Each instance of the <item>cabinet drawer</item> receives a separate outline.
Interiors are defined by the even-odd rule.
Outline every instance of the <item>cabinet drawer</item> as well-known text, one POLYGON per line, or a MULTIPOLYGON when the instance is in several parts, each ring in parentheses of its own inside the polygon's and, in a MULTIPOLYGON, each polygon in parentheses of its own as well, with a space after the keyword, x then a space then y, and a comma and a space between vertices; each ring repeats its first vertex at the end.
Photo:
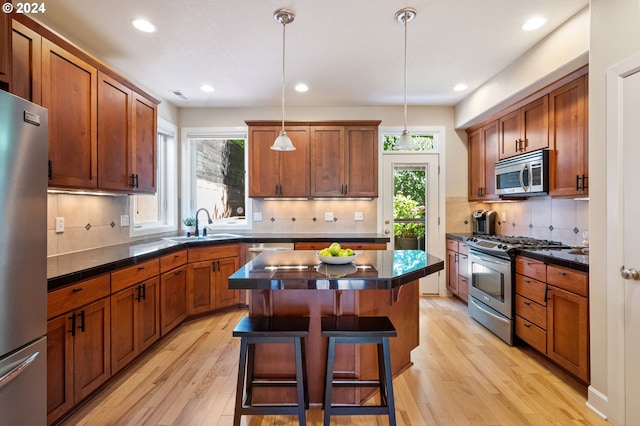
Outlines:
POLYGON ((188 263, 218 259, 230 257, 238 257, 240 253, 238 244, 229 244, 225 245, 202 247, 188 248, 188 263))
POLYGON ((457 294, 459 298, 466 302, 468 301, 468 281, 467 277, 460 275, 458 277, 458 292, 457 294))
POLYGON ((546 281, 547 273, 547 266, 542 262, 524 257, 517 256, 516 259, 516 272, 519 274, 525 275, 543 282, 546 281))
POLYGON ((70 286, 49 292, 47 299, 47 318, 50 319, 85 305, 110 294, 110 275, 106 274, 99 277, 77 283, 70 286))
POLYGON ((116 271, 111 274, 111 291, 114 293, 130 286, 134 284, 139 283, 159 274, 159 259, 154 259, 149 261, 144 262, 116 271))
POLYGON ((164 273, 182 265, 186 264, 187 260, 187 250, 180 251, 163 256, 160 259, 160 273, 164 273))
POLYGON ((547 314, 546 307, 519 295, 516 295, 515 300, 515 310, 516 314, 546 330, 547 326, 547 314))
POLYGON ((573 293, 588 297, 588 276, 587 274, 576 271, 555 266, 549 265, 547 272, 547 280, 548 284, 558 287, 573 293))
POLYGON ((535 349, 544 354, 546 354, 546 350, 547 336, 545 331, 534 324, 521 317, 516 314, 515 323, 515 329, 516 335, 535 349))
MULTIPOLYGON (((340 242, 341 246, 345 248, 350 248, 353 250, 386 250, 386 243, 372 243, 350 242, 340 242)), ((297 242, 293 245, 295 250, 320 250, 328 247, 332 243, 328 242, 297 242)))
POLYGON ((546 283, 536 280, 520 274, 516 274, 515 287, 515 292, 541 305, 546 306, 546 283))
POLYGON ((446 242, 447 246, 447 250, 449 250, 457 252, 459 251, 459 243, 457 240, 447 239, 446 242))
POLYGON ((461 255, 462 254, 468 255, 469 249, 468 244, 461 242, 459 242, 458 245, 458 251, 461 255))

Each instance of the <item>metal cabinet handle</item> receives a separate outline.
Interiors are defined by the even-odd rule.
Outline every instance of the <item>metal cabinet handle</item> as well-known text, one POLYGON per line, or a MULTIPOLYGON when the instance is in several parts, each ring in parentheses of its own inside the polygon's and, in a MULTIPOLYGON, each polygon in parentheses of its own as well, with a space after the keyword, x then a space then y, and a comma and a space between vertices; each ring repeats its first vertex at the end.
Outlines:
POLYGON ((84 311, 80 311, 80 313, 78 314, 80 317, 81 323, 79 327, 78 328, 83 332, 85 332, 85 313, 84 311))
POLYGON ((76 333, 75 331, 76 327, 76 315, 74 312, 70 318, 69 316, 69 320, 71 320, 71 326, 69 331, 68 332, 74 337, 76 333))
POLYGON ((79 292, 83 290, 83 288, 79 287, 81 288, 76 288, 72 289, 72 293, 76 293, 79 292))
POLYGON ((181 274, 184 270, 182 269, 175 271, 174 274, 175 275, 181 274))
POLYGON ((527 328, 529 328, 532 326, 530 324, 526 323, 524 323, 523 326, 527 328))
POLYGON ((624 269, 624 265, 621 269, 620 273, 622 278, 626 280, 640 280, 640 271, 634 268, 624 269))
POLYGON ((53 175, 52 162, 51 160, 48 160, 48 179, 51 180, 53 179, 53 175))
POLYGON ((528 306, 531 306, 531 302, 525 301, 523 303, 528 306))
POLYGON ((1 390, 26 370, 36 359, 39 356, 40 352, 36 352, 31 355, 25 359, 18 365, 6 374, 0 377, 0 390, 1 390))
POLYGON ((567 275, 566 272, 558 271, 557 274, 561 276, 565 276, 567 275))

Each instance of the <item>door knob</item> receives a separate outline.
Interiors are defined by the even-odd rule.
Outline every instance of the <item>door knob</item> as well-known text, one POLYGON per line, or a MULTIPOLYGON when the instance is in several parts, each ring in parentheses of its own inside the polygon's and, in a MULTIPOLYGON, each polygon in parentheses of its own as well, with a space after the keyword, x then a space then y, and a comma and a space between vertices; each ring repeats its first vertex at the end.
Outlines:
POLYGON ((624 269, 624 265, 621 269, 620 273, 623 279, 628 280, 640 280, 640 271, 634 268, 624 269))
POLYGON ((391 222, 388 220, 389 219, 385 220, 385 222, 383 223, 388 224, 391 222))
POLYGON ((390 230, 389 229, 385 229, 384 233, 386 234, 384 235, 388 235, 390 232, 390 230))

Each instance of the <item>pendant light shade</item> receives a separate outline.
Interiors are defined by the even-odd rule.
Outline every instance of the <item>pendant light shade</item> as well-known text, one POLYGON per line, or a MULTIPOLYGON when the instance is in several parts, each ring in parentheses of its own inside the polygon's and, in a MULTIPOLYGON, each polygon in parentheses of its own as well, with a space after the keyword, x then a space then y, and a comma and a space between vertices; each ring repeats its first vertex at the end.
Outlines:
POLYGON ((408 150, 415 149, 416 144, 412 137, 407 130, 407 23, 413 20, 418 12, 415 9, 407 7, 396 12, 395 16, 397 21, 404 24, 404 129, 401 135, 396 142, 395 147, 396 150, 408 150))
POLYGON ((285 31, 286 25, 294 20, 295 16, 290 10, 284 9, 279 9, 274 12, 274 17, 277 22, 282 24, 283 29, 282 48, 282 82, 281 86, 282 104, 282 127, 278 137, 275 140, 270 149, 278 151, 292 151, 296 149, 291 140, 288 136, 284 127, 285 117, 285 31))

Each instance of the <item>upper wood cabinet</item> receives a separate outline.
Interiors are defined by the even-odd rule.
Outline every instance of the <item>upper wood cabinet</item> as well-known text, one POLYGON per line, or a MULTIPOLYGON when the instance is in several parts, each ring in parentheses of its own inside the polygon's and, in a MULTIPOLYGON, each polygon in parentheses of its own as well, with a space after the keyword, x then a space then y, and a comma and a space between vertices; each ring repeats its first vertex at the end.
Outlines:
POLYGON ((499 158, 502 159, 514 156, 523 153, 549 147, 548 127, 548 98, 546 95, 504 116, 499 119, 500 147, 499 158))
POLYGON ((249 130, 249 197, 307 197, 309 193, 309 126, 286 126, 286 131, 296 148, 295 151, 280 152, 269 149, 280 132, 281 127, 275 126, 260 126, 254 127, 250 125, 249 130))
POLYGON ((156 186, 156 108, 155 104, 104 73, 98 72, 98 188, 103 189, 130 192, 155 192, 156 186))
POLYGON ((0 16, 0 89, 7 89, 10 82, 11 66, 11 15, 7 13, 2 13, 0 16))
POLYGON ((551 195, 564 196, 588 196, 588 154, 587 119, 588 111, 587 76, 585 75, 553 91, 549 95, 550 148, 552 149, 551 156, 549 191, 551 195))
POLYGON ((12 46, 12 67, 10 89, 12 93, 37 104, 42 104, 42 36, 36 32, 17 21, 13 19, 12 24, 12 36, 11 40, 12 46))
POLYGON ((274 152, 269 149, 281 129, 273 122, 256 122, 248 121, 249 127, 249 184, 251 197, 378 197, 378 129, 379 121, 354 122, 315 122, 291 123, 285 127, 296 148, 293 152, 274 152))
POLYGON ((468 137, 469 143, 469 189, 468 198, 473 201, 484 200, 491 200, 499 198, 496 193, 495 176, 495 163, 498 159, 498 148, 499 142, 498 125, 498 121, 496 120, 470 133, 468 137))
POLYGON ((46 39, 42 39, 42 105, 49 110, 49 185, 54 186, 93 189, 97 188, 97 72, 96 68, 46 39))

